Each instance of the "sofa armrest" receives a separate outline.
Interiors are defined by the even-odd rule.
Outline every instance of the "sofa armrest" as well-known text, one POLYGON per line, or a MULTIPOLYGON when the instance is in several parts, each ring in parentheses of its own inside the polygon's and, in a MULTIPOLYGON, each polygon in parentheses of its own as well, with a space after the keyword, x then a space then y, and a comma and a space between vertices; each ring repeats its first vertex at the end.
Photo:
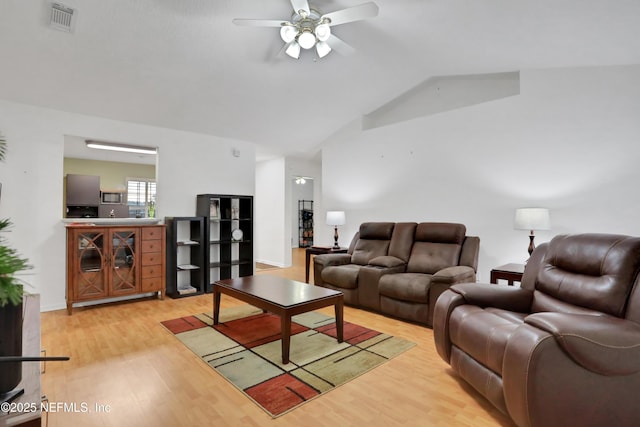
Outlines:
POLYGON ((371 266, 387 268, 393 268, 400 267, 406 265, 406 262, 396 257, 392 256, 380 256, 373 258, 369 261, 368 265, 371 266))
POLYGON ((536 327, 553 335, 561 348, 579 365, 593 372, 603 375, 612 376, 633 374, 640 371, 640 325, 628 320, 606 315, 599 316, 595 315, 556 313, 546 312, 529 315, 525 319, 525 323, 536 327))
POLYGON ((347 253, 340 253, 336 254, 321 254, 314 257, 314 265, 320 265, 323 267, 339 265, 343 265, 351 263, 351 255, 347 253))
POLYGON ((467 304, 475 305, 481 307, 493 307, 505 310, 523 313, 530 313, 530 309, 533 298, 533 291, 516 287, 510 287, 500 286, 493 284, 469 283, 462 284, 454 284, 449 289, 461 295, 467 304))
POLYGON ((476 277, 473 268, 466 266, 451 266, 438 271, 432 277, 432 283, 438 283, 447 284, 451 285, 457 283, 464 283, 475 282, 476 277))
POLYGON ((322 279, 322 272, 326 267, 333 266, 345 265, 351 263, 351 255, 347 253, 339 253, 335 254, 322 254, 316 255, 313 259, 314 285, 319 286, 324 286, 324 283, 322 279))
POLYGON ((438 271, 431 278, 431 283, 429 289, 429 305, 430 309, 427 318, 427 325, 433 325, 434 308, 437 300, 443 292, 450 288, 450 286, 456 283, 472 283, 476 281, 475 271, 473 268, 466 266, 451 266, 438 271))
POLYGON ((443 360, 450 364, 452 342, 450 338, 449 318, 454 309, 459 306, 465 304, 464 299, 461 294, 454 292, 449 288, 439 296, 433 309, 433 313, 432 326, 435 346, 438 353, 443 360))

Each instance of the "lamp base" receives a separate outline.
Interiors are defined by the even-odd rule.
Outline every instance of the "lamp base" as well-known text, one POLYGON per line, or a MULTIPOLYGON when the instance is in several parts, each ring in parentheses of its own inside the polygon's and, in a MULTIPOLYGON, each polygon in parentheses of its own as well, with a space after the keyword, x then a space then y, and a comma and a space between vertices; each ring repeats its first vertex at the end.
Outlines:
POLYGON ((332 249, 340 249, 340 247, 338 243, 339 236, 338 235, 338 230, 337 226, 334 226, 334 245, 332 249))
POLYGON ((531 233, 529 237, 530 241, 529 243, 528 250, 529 255, 530 257, 535 248, 534 239, 535 237, 532 230, 531 233))

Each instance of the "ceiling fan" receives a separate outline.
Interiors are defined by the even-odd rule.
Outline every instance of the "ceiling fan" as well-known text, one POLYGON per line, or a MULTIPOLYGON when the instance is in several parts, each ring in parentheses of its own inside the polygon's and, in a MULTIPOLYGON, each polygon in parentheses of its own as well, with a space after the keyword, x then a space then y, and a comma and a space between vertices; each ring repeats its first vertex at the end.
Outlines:
POLYGON ((353 54, 354 48, 333 34, 330 27, 377 16, 378 12, 378 7, 374 2, 370 2, 324 14, 316 7, 312 5, 306 0, 291 0, 293 11, 290 20, 240 19, 234 19, 233 23, 241 26, 280 27, 280 35, 285 44, 281 51, 293 58, 298 59, 300 55, 301 49, 309 50, 315 47, 318 55, 321 59, 333 50, 345 55, 353 54))

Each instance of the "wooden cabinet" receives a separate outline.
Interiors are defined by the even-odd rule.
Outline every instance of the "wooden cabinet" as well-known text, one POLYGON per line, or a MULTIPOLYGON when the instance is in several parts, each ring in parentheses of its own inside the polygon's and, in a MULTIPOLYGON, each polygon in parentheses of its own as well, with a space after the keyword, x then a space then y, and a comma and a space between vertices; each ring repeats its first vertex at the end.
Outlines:
POLYGON ((141 259, 141 292, 145 293, 152 292, 160 292, 160 298, 163 299, 165 292, 165 266, 166 240, 164 227, 157 226, 141 227, 141 243, 140 247, 141 259))
POLYGON ((212 292, 212 283, 218 280, 252 275, 254 270, 253 225, 253 197, 240 195, 197 194, 196 214, 205 218, 205 237, 209 243, 205 247, 205 260, 209 260, 205 275, 207 285, 206 292, 212 292))
POLYGON ((204 252, 205 230, 203 217, 166 217, 165 222, 167 229, 167 239, 168 243, 166 275, 167 279, 167 294, 174 298, 202 294, 205 289, 205 270, 204 266, 205 258, 204 252))
POLYGON ((74 226, 67 226, 67 310, 70 315, 74 303, 126 296, 158 291, 160 298, 164 296, 164 268, 165 248, 164 226, 159 225, 141 226, 74 226))

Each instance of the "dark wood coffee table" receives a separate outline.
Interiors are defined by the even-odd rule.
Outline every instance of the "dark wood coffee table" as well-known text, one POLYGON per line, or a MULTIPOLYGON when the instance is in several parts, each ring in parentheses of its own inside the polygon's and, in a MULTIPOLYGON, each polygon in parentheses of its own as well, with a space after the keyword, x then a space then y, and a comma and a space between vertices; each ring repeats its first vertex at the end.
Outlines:
POLYGON ((291 334, 291 317, 303 313, 331 305, 335 305, 335 317, 338 342, 343 342, 343 294, 340 292, 279 277, 267 275, 255 275, 217 281, 213 284, 213 318, 214 324, 219 324, 219 318, 221 294, 226 294, 256 307, 280 316, 281 320, 282 352, 283 365, 289 363, 290 338, 291 334))

